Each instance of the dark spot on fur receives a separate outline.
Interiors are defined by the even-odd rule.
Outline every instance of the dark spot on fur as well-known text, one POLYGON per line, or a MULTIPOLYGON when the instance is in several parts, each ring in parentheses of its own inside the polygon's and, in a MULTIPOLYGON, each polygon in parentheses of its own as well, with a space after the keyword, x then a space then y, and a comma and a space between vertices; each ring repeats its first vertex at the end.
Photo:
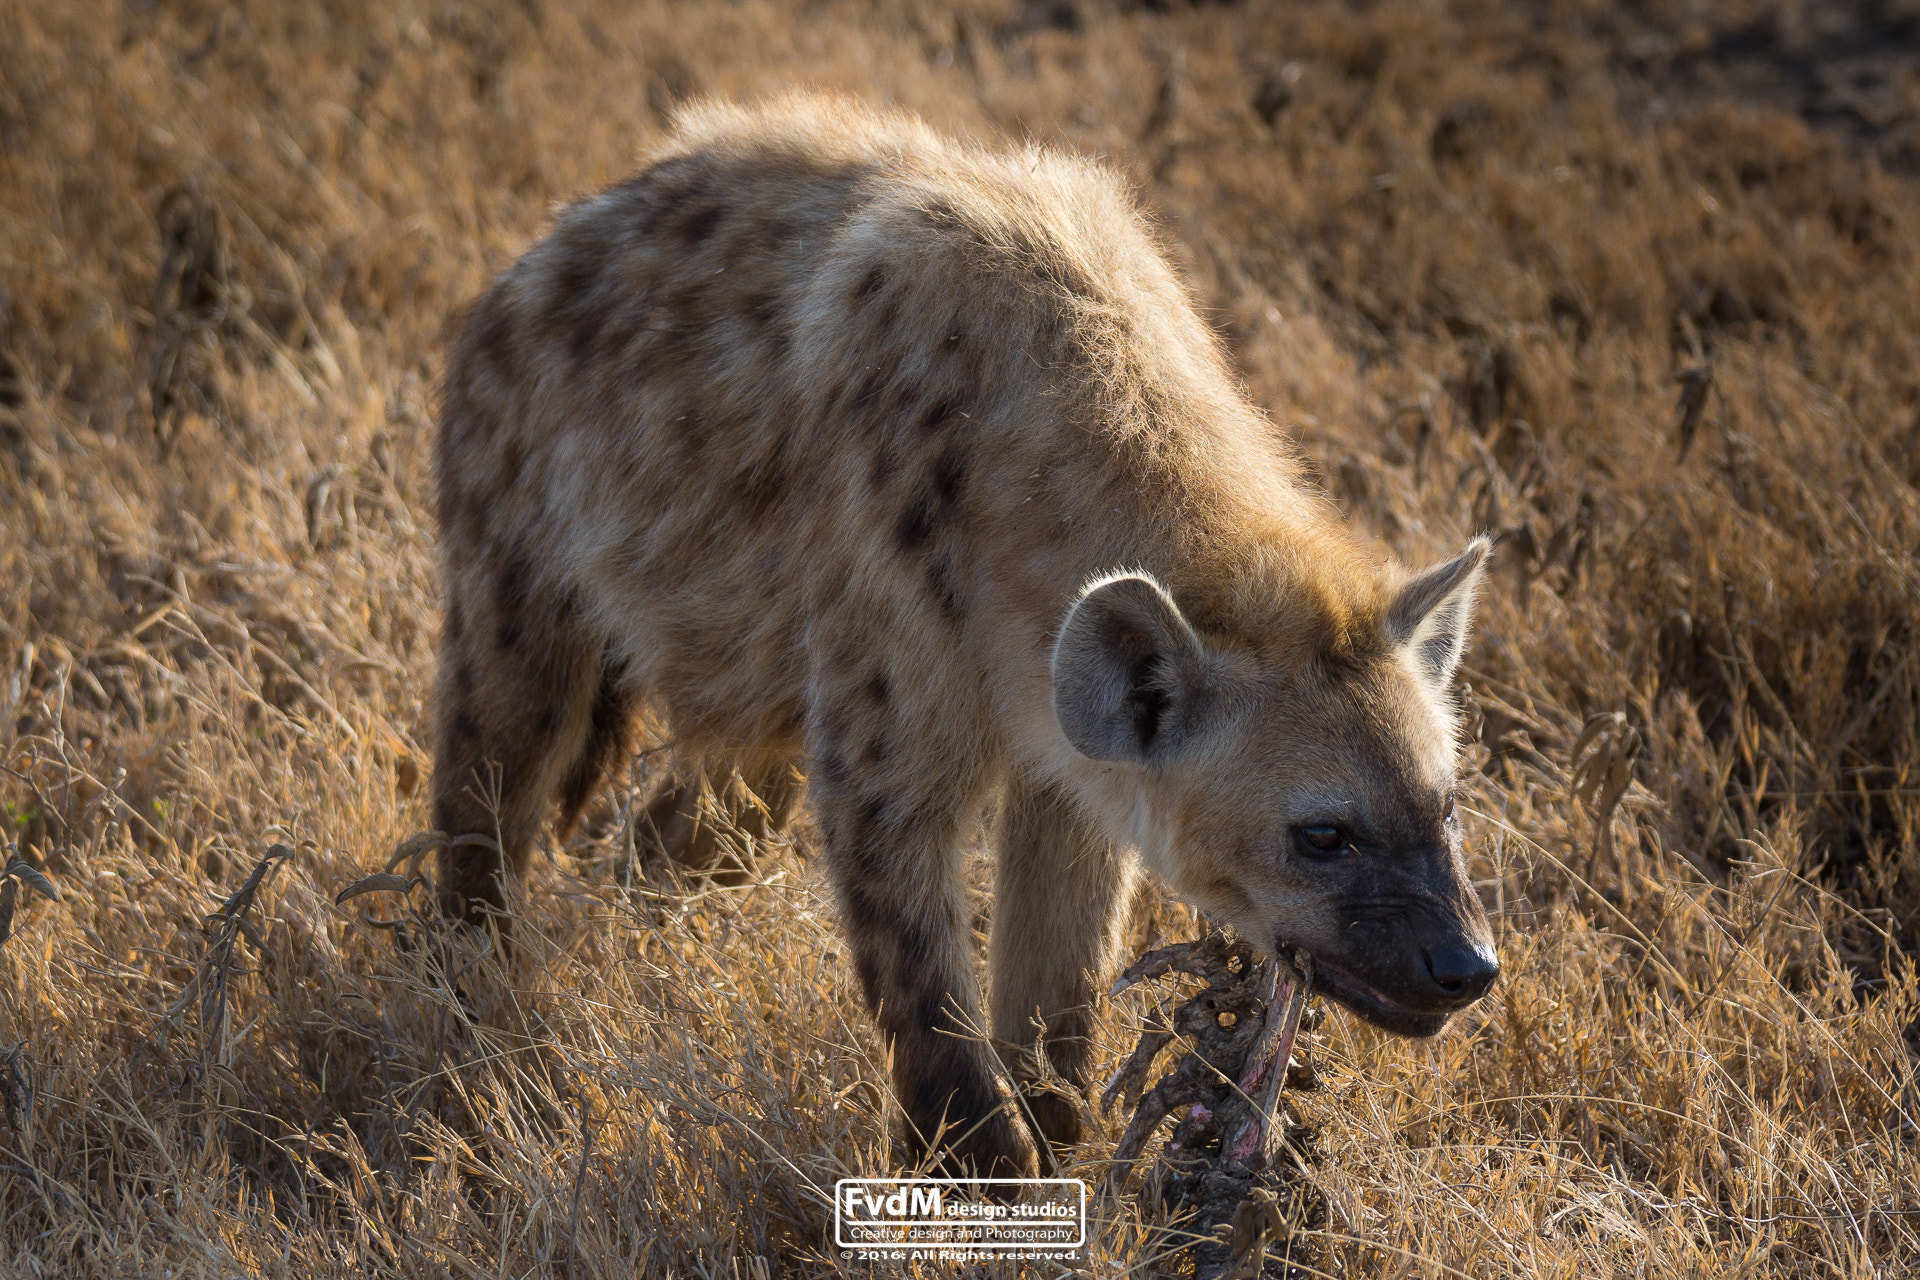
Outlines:
POLYGON ((882 947, 889 932, 888 912, 871 884, 842 878, 842 898, 848 931, 852 938, 863 986, 870 1002, 878 1002, 883 975, 878 964, 882 947))
POLYGON ((851 380, 839 384, 825 406, 825 417, 831 420, 840 418, 844 415, 853 415, 860 426, 869 431, 881 425, 885 419, 884 413, 872 412, 879 407, 888 379, 886 369, 875 366, 865 368, 857 383, 851 380))
POLYGON ((469 748, 479 740, 481 733, 480 726, 468 712, 462 710, 455 714, 449 727, 449 736, 452 746, 458 751, 469 748))
POLYGON ((723 219, 725 212, 723 207, 717 204, 703 207, 692 212, 680 223, 679 232, 683 240, 690 246, 702 243, 711 235, 723 219))
POLYGON ((926 583, 929 593, 933 597, 943 616, 949 623, 958 623, 963 616, 948 557, 944 554, 927 558, 924 570, 926 583))
POLYGON ((883 707, 887 705, 890 699, 890 685, 885 675, 877 672, 866 684, 865 691, 868 698, 878 707, 883 707))
POLYGON ((887 750, 887 742, 884 734, 875 734, 868 744, 863 754, 863 758, 868 764, 877 765, 885 761, 887 750))
POLYGON ((604 329, 608 316, 590 291, 556 304, 553 314, 554 325, 563 333, 568 352, 577 367, 593 364, 604 337, 604 329))
MULTIPOLYGON (((907 920, 897 927, 897 940, 900 968, 904 973, 924 980, 938 976, 940 958, 935 940, 926 929, 907 920)), ((933 1022, 923 1007, 923 1012, 913 1020, 918 1026, 931 1027, 933 1022)), ((926 983, 930 987, 938 987, 939 983, 926 983)), ((937 1004, 933 1012, 939 1012, 937 1004)))
POLYGON ((781 310, 781 300, 779 295, 771 290, 762 290, 749 296, 744 302, 744 314, 755 326, 763 329, 772 325, 779 317, 781 310))
POLYGON ((825 740, 838 744, 844 743, 848 735, 848 708, 841 702, 836 700, 828 705, 821 719, 822 734, 825 740))
POLYGON ((681 211, 704 187, 696 175, 677 182, 686 167, 668 162, 643 171, 644 185, 651 188, 642 220, 644 228, 657 234, 663 232, 681 211))
POLYGON ((498 429, 499 418, 493 408, 463 391, 449 393, 442 415, 444 430, 443 451, 463 457, 484 447, 498 429))
POLYGON ((751 467, 739 479, 739 498, 743 511, 756 521, 763 521, 772 516, 786 497, 786 466, 784 440, 772 451, 772 456, 751 467))
POLYGON ((545 739, 554 733, 558 727, 558 711, 550 704, 542 706, 535 724, 535 734, 538 738, 545 739))
POLYGON ((712 278, 705 276, 690 276, 682 279, 672 293, 662 298, 655 314, 655 319, 667 319, 658 329, 667 338, 670 348, 685 355, 698 344, 698 338, 710 331, 711 326, 719 317, 714 305, 715 295, 712 278))
POLYGON ((920 419, 919 426, 923 432, 932 433, 944 430, 959 412, 951 399, 942 399, 930 405, 920 419))
POLYGON ((879 833, 886 820, 888 803, 884 796, 872 796, 862 802, 856 819, 858 847, 878 855, 884 852, 877 847, 879 833))
POLYGON ((484 542, 486 535, 485 511, 478 502, 461 502, 454 506, 454 519, 460 529, 465 541, 475 546, 484 542))
MULTIPOLYGON (((920 389, 909 380, 896 380, 888 400, 887 413, 891 419, 902 420, 913 418, 922 405, 920 389)), ((905 365, 911 357, 904 354, 896 363, 905 365)))
POLYGON ((513 384, 520 378, 517 337, 511 314, 507 307, 496 301, 490 301, 477 312, 472 323, 473 358, 486 368, 502 383, 513 384))
POLYGON ((453 673, 454 686, 457 693, 463 699, 470 697, 475 690, 476 680, 472 666, 463 659, 456 663, 453 673))
POLYGON ((870 881, 842 878, 845 907, 849 932, 854 936, 856 949, 864 957, 879 950, 872 940, 884 940, 889 930, 890 920, 885 901, 879 895, 884 891, 870 881))
POLYGON ((902 512, 895 526, 895 541, 903 552, 914 552, 928 543, 936 527, 950 515, 963 494, 965 481, 965 461, 963 453, 956 447, 949 447, 938 456, 929 471, 926 490, 902 512))
POLYGON ((895 542, 903 552, 915 552, 926 545, 932 533, 934 512, 930 500, 924 498, 914 501, 901 515, 894 530, 895 542))
POLYGON ((856 287, 855 300, 859 303, 866 303, 879 294, 886 284, 884 270, 878 264, 869 270, 856 287))
POLYGON ((446 613, 445 628, 445 634, 449 642, 457 642, 461 639, 464 629, 464 620, 458 602, 450 602, 446 613))
POLYGON ((630 199, 637 198, 643 203, 648 216, 656 218, 662 213, 662 203, 672 198, 683 199, 700 186, 700 162, 692 156, 681 156, 659 161, 644 168, 619 184, 614 190, 630 199))
POLYGON ((813 776, 827 793, 844 790, 850 779, 845 760, 831 747, 815 752, 811 760, 813 776))
POLYGON ((498 625, 495 636, 496 647, 503 651, 512 651, 518 648, 521 637, 520 625, 517 618, 509 618, 498 625))
POLYGON ((949 507, 957 503, 964 488, 965 476, 965 459, 958 448, 948 448, 942 452, 933 465, 930 475, 931 484, 937 500, 942 507, 949 507))
POLYGON ((527 592, 533 572, 532 564, 524 558, 515 557, 502 566, 495 579, 494 606, 496 617, 503 621, 517 618, 523 611, 527 592))

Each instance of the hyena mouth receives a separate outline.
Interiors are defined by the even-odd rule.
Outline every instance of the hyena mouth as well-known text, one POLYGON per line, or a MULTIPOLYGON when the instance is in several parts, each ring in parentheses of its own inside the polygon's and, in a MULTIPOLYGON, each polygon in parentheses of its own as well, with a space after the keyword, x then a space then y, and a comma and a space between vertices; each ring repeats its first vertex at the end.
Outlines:
POLYGON ((1414 1010, 1399 1003, 1349 972, 1317 955, 1314 958, 1317 988, 1365 1021, 1390 1033, 1411 1038, 1425 1038, 1437 1034, 1448 1022, 1452 1011, 1437 1013, 1414 1010))

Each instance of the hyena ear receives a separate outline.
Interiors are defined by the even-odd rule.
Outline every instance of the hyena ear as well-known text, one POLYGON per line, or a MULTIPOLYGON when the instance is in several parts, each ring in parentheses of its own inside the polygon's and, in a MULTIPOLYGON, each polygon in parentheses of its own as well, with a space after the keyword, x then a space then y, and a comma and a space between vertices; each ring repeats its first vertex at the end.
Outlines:
POLYGON ((1095 760, 1164 764, 1202 729, 1216 704, 1209 651, 1173 601, 1152 578, 1143 574, 1119 574, 1090 584, 1067 613, 1051 657, 1053 705, 1066 738, 1080 752, 1095 760))
POLYGON ((1473 602, 1492 543, 1485 536, 1474 539, 1460 555, 1411 577, 1400 589, 1388 612, 1386 625, 1390 642, 1409 650, 1416 668, 1438 688, 1449 684, 1466 645, 1473 602))

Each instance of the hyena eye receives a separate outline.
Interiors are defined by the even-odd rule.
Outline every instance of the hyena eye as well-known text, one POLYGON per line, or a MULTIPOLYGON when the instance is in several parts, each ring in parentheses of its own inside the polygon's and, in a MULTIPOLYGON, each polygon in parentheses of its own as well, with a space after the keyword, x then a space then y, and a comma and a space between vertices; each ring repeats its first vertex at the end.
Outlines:
POLYGON ((1296 832, 1298 843, 1303 853, 1310 857, 1324 859, 1339 855, 1351 843, 1348 834, 1342 827, 1331 825, 1319 825, 1300 828, 1296 832))
POLYGON ((1450 792, 1444 797, 1443 808, 1441 816, 1443 822, 1452 818, 1455 808, 1455 795, 1450 792))

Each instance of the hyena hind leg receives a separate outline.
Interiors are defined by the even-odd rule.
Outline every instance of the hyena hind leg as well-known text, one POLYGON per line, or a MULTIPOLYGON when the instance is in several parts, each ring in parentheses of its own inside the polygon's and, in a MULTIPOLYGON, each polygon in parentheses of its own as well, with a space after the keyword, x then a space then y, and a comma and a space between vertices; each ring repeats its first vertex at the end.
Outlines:
POLYGON ((552 796, 560 790, 565 820, 570 824, 606 771, 626 747, 634 698, 623 680, 624 666, 599 636, 590 632, 564 597, 537 600, 523 582, 515 591, 455 592, 449 601, 437 687, 437 741, 432 796, 434 826, 456 840, 440 853, 441 909, 451 916, 477 922, 504 905, 503 875, 520 876, 552 796), (503 599, 518 605, 509 615, 500 608, 503 599))
POLYGON ((1060 1160, 1083 1136, 1079 1111, 1072 1100, 1038 1086, 1044 1072, 1037 1050, 1042 1042, 1052 1072, 1077 1093, 1085 1086, 1094 1006, 1115 963, 1137 878, 1134 862, 1093 829, 1059 793, 1016 781, 1009 786, 1002 826, 991 940, 993 1032, 1021 1090, 1027 1113, 1060 1160))

